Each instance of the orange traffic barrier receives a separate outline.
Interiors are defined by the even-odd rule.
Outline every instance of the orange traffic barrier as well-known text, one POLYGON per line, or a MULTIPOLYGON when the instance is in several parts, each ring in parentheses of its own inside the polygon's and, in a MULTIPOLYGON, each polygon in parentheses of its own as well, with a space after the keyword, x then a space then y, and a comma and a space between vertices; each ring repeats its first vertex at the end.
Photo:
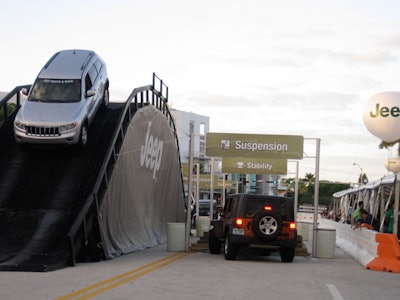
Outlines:
POLYGON ((373 230, 374 228, 374 227, 366 223, 363 223, 361 226, 361 228, 364 228, 373 230))
POLYGON ((400 273, 400 247, 398 239, 396 235, 392 234, 376 233, 376 242, 378 242, 377 253, 378 257, 373 260, 367 264, 367 269, 391 272, 400 273))

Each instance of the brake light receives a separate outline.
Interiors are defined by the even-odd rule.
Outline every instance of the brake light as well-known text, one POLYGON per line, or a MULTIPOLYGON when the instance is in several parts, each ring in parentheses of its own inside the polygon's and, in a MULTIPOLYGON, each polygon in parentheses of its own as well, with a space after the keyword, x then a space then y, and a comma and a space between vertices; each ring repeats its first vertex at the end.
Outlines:
POLYGON ((264 209, 266 211, 272 211, 272 207, 270 206, 265 206, 264 209))
POLYGON ((289 226, 290 229, 292 230, 296 229, 296 223, 290 223, 289 226))
POLYGON ((237 220, 236 218, 235 224, 240 226, 243 225, 243 219, 238 218, 237 220))

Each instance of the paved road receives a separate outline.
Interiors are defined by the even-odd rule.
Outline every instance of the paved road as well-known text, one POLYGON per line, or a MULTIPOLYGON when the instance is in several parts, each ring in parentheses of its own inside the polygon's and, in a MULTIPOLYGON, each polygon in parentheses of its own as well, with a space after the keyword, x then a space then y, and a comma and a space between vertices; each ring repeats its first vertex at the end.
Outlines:
POLYGON ((123 256, 117 259, 96 263, 87 263, 56 271, 45 273, 11 272, 0 272, 0 300, 49 299, 155 299, 277 299, 332 299, 336 300, 367 299, 398 299, 400 295, 400 274, 373 271, 364 269, 361 265, 337 247, 335 259, 325 259, 306 257, 295 257, 294 263, 281 263, 279 256, 257 257, 241 254, 236 261, 226 261, 222 255, 212 255, 206 252, 168 252, 166 245, 123 256))

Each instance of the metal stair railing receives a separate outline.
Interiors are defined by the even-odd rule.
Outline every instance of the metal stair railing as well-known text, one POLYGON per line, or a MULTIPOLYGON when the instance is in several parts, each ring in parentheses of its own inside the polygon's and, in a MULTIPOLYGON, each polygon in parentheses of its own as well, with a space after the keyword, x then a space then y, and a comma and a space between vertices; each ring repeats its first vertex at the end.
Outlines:
POLYGON ((3 98, 0 101, 0 127, 2 123, 5 119, 7 119, 17 108, 18 110, 21 105, 21 95, 20 91, 23 89, 30 89, 31 85, 21 85, 23 86, 18 86, 16 87, 3 98))
MULTIPOLYGON (((98 216, 100 207, 111 176, 129 124, 133 117, 135 111, 147 105, 151 104, 159 110, 165 115, 174 134, 178 153, 179 154, 179 145, 175 124, 171 113, 167 104, 168 100, 168 87, 164 84, 162 80, 153 73, 153 84, 134 89, 126 101, 117 126, 113 135, 113 139, 108 149, 97 179, 91 194, 87 198, 78 215, 71 227, 67 235, 70 244, 71 258, 72 265, 76 265, 76 257, 81 246, 79 237, 84 237, 81 241, 86 245, 89 241, 89 236, 94 218, 98 216), (158 90, 155 82, 159 83, 158 90)), ((181 171, 182 193, 184 198, 183 176, 181 171)), ((179 155, 179 163, 181 167, 181 160, 179 155)))

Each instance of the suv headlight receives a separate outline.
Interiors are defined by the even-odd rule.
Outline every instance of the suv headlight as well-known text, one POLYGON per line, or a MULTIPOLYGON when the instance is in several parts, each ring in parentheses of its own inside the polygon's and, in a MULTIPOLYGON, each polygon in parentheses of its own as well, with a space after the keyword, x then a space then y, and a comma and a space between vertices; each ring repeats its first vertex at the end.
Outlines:
POLYGON ((15 126, 19 129, 24 131, 25 129, 25 125, 19 121, 15 121, 15 126))
POLYGON ((77 126, 77 122, 72 122, 74 123, 71 123, 60 126, 60 132, 63 132, 68 131, 73 129, 77 126))

